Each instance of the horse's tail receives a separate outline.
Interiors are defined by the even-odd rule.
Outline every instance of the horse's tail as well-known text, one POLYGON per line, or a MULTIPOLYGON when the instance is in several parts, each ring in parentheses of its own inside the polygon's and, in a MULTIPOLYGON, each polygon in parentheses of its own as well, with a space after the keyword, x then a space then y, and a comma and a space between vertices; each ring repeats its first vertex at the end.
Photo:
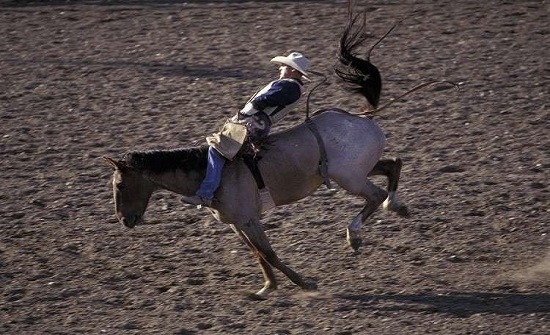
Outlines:
POLYGON ((354 93, 358 93, 364 96, 374 109, 378 107, 382 86, 382 82, 380 73, 376 66, 370 62, 370 55, 373 50, 397 25, 395 25, 371 47, 367 54, 366 59, 362 59, 356 56, 356 49, 362 45, 365 40, 371 36, 365 33, 366 25, 366 13, 360 14, 353 16, 350 7, 348 23, 340 39, 338 58, 339 62, 334 67, 335 72, 338 77, 346 83, 349 84, 348 89, 354 93))
POLYGON ((335 72, 338 77, 348 85, 347 89, 355 93, 358 93, 364 96, 372 107, 368 106, 363 112, 357 113, 351 113, 357 115, 371 115, 381 110, 402 99, 406 96, 416 91, 429 86, 443 84, 451 85, 458 89, 462 83, 456 83, 451 81, 441 80, 433 80, 422 83, 418 85, 396 98, 392 98, 389 102, 380 107, 378 107, 382 86, 382 82, 380 73, 376 66, 370 62, 370 55, 377 45, 393 31, 402 20, 393 25, 369 50, 366 55, 366 59, 362 59, 356 56, 356 49, 359 47, 371 36, 365 33, 366 27, 366 13, 360 14, 354 16, 352 12, 353 8, 353 1, 350 0, 348 4, 348 23, 340 39, 338 54, 338 62, 334 67, 335 72))

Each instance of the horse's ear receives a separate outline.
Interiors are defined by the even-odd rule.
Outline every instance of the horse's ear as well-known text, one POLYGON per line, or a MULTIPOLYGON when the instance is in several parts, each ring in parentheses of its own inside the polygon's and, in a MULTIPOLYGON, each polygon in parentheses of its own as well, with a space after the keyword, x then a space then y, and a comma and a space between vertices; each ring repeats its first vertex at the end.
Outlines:
POLYGON ((122 164, 116 161, 109 157, 105 156, 101 157, 115 170, 121 170, 123 166, 122 165, 122 164))

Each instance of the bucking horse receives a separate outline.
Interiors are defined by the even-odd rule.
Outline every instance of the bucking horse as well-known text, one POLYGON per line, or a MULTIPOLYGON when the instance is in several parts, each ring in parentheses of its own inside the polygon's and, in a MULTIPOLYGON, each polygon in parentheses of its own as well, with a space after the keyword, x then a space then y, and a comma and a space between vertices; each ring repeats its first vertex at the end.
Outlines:
MULTIPOLYGON (((269 136, 257 156, 255 169, 261 173, 261 179, 275 206, 289 204, 310 195, 324 183, 332 181, 351 194, 364 199, 365 205, 347 227, 347 241, 354 250, 360 248, 362 227, 374 211, 381 206, 400 215, 407 215, 407 208, 400 203, 396 194, 402 163, 399 158, 381 160, 386 142, 384 132, 371 116, 376 111, 382 86, 380 72, 370 61, 370 55, 364 59, 357 56, 357 50, 366 39, 365 24, 356 16, 349 21, 341 36, 335 73, 337 77, 347 83, 347 88, 367 99, 368 113, 353 114, 337 108, 322 108, 304 123, 269 136), (369 180, 372 175, 382 175, 388 178, 387 188, 383 189, 369 180)), ((171 150, 141 151, 128 152, 120 160, 104 157, 114 171, 112 181, 116 217, 125 226, 131 228, 143 222, 143 216, 153 192, 163 189, 188 197, 195 193, 204 177, 207 163, 207 146, 171 150)), ((265 281, 263 287, 251 296, 262 299, 278 287, 273 268, 283 272, 293 283, 306 290, 317 289, 316 283, 305 279, 290 267, 282 262, 272 248, 261 223, 264 208, 258 181, 245 159, 238 157, 225 165, 220 186, 215 195, 216 200, 209 209, 216 219, 229 225, 258 259, 265 281)))

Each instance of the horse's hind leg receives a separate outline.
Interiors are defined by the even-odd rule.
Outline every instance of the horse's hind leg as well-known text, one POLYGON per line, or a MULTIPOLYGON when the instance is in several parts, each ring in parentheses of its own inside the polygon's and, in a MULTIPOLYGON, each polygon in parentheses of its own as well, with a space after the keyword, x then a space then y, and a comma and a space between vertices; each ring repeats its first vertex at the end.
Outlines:
POLYGON ((368 180, 367 180, 363 187, 358 191, 353 191, 348 189, 351 193, 356 194, 364 198, 367 203, 360 212, 347 227, 347 241, 354 250, 358 250, 362 243, 361 232, 362 225, 368 218, 384 201, 388 193, 368 180))
POLYGON ((388 179, 388 188, 387 186, 388 196, 383 204, 383 208, 396 213, 401 216, 409 216, 408 208, 400 202, 397 196, 397 190, 401 172, 402 162, 401 158, 396 158, 392 159, 385 159, 378 161, 375 166, 369 174, 369 176, 378 175, 385 175, 388 179))
MULTIPOLYGON (((265 261, 270 265, 281 271, 284 274, 295 284, 306 290, 312 290, 317 288, 315 283, 305 281, 302 277, 289 267, 280 261, 274 250, 272 248, 266 235, 259 222, 256 222, 251 220, 240 227, 241 232, 248 241, 265 261)), ((270 292, 267 290, 260 290, 259 292, 264 297, 270 292)))

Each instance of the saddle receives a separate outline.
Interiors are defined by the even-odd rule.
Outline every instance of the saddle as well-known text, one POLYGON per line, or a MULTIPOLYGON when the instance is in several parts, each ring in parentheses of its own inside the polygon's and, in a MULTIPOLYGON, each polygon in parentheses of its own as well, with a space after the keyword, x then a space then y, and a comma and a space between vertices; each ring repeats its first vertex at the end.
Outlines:
POLYGON ((262 157, 257 155, 261 145, 252 142, 249 136, 249 131, 245 124, 237 122, 233 119, 229 119, 223 125, 219 132, 213 134, 207 138, 207 143, 223 155, 226 159, 231 160, 242 159, 251 172, 256 182, 259 191, 260 199, 262 206, 262 212, 266 211, 276 206, 271 195, 269 190, 266 186, 258 166, 258 162, 262 157))
MULTIPOLYGON (((254 143, 250 140, 249 131, 244 123, 237 122, 233 119, 228 119, 219 132, 207 137, 207 143, 223 155, 226 159, 231 160, 238 158, 242 159, 251 172, 255 180, 259 190, 262 203, 262 212, 275 207, 275 204, 269 190, 266 186, 258 166, 258 162, 262 157, 257 155, 260 150, 261 144, 254 143)), ((324 143, 314 122, 308 117, 305 123, 316 139, 318 144, 321 158, 319 164, 320 172, 328 189, 332 189, 328 173, 328 161, 324 143)))

